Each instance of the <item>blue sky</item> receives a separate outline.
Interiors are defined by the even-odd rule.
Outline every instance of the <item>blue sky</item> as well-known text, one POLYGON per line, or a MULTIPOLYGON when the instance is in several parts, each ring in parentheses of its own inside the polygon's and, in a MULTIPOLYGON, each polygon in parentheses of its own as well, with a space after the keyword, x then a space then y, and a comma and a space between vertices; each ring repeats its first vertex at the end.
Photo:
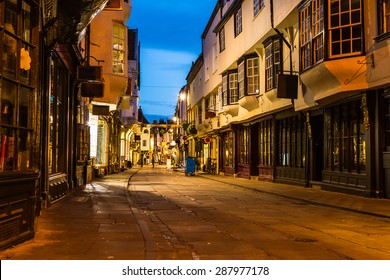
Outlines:
POLYGON ((193 61, 195 61, 201 52, 201 36, 205 28, 217 1, 218 0, 163 0, 159 1, 153 0, 132 0, 133 7, 128 24, 129 28, 138 28, 139 32, 139 38, 141 45, 141 79, 140 104, 145 115, 159 115, 171 118, 174 113, 177 99, 180 90, 186 83, 186 77, 193 61))

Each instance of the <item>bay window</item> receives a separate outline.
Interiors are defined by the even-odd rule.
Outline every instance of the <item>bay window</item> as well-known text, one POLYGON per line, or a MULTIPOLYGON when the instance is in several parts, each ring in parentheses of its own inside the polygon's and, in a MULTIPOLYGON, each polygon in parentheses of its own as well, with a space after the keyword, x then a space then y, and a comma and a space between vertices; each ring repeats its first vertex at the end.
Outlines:
POLYGON ((229 71, 225 73, 224 72, 222 79, 222 84, 223 104, 224 106, 228 105, 235 104, 238 102, 238 75, 236 71, 229 71))
POLYGON ((304 70, 322 61, 323 61, 325 55, 324 40, 324 0, 310 0, 306 5, 301 8, 299 13, 300 31, 300 53, 301 61, 300 65, 302 70, 304 70))
POLYGON ((273 37, 265 42, 265 55, 266 67, 265 72, 266 92, 277 87, 277 75, 282 73, 282 66, 281 59, 282 61, 281 47, 281 43, 279 37, 273 37))
POLYGON ((390 0, 380 0, 378 1, 379 5, 379 16, 378 16, 380 24, 379 29, 379 34, 382 34, 390 32, 390 0))
POLYGON ((248 58, 246 61, 247 66, 246 68, 247 88, 247 93, 248 95, 257 94, 259 91, 259 62, 258 57, 253 57, 255 58, 248 58))
POLYGON ((113 49, 112 72, 115 74, 124 74, 125 66, 125 27, 121 25, 117 24, 114 24, 113 29, 113 49))
POLYGON ((363 50, 362 13, 362 7, 361 0, 328 0, 328 10, 329 18, 328 22, 329 40, 329 57, 331 58, 349 55, 361 54, 363 50))
POLYGON ((249 55, 242 58, 238 61, 238 73, 237 77, 239 98, 243 98, 244 96, 258 94, 259 92, 259 58, 255 55, 249 55))
POLYGON ((234 16, 235 22, 235 37, 236 37, 243 31, 242 22, 242 8, 240 7, 237 11, 234 16))
POLYGON ((309 0, 299 7, 299 13, 300 49, 300 66, 301 70, 305 70, 327 58, 337 58, 363 54, 363 36, 362 13, 362 0, 309 0), (328 16, 327 21, 327 25, 325 28, 325 8, 328 16), (325 40, 325 30, 327 33, 327 43, 325 40), (327 49, 327 56, 324 50, 327 49))
POLYGON ((238 74, 236 73, 230 73, 229 76, 229 102, 230 104, 234 104, 238 102, 238 79, 237 81, 238 74))

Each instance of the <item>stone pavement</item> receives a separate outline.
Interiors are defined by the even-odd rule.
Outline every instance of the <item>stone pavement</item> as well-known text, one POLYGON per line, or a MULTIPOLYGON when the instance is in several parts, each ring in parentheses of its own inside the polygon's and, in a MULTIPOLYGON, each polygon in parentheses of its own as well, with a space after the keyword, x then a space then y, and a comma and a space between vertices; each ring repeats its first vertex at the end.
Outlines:
MULTIPOLYGON (((151 169, 150 165, 142 168, 136 167, 121 173, 109 175, 95 180, 84 189, 73 192, 65 198, 43 211, 42 215, 37 219, 37 229, 35 238, 0 252, 0 259, 39 260, 53 259, 58 260, 101 260, 112 259, 133 260, 154 259, 152 239, 147 225, 140 217, 140 210, 136 208, 128 191, 128 186, 132 176, 136 176, 138 184, 142 184, 143 180, 147 181, 147 171, 151 169), (124 251, 123 248, 131 248, 124 251)), ((240 187, 288 198, 292 198, 312 204, 352 211, 384 218, 390 218, 390 200, 382 199, 373 199, 325 191, 318 189, 307 189, 297 186, 265 182, 201 173, 196 173, 194 180, 196 184, 196 177, 204 177, 209 179, 226 183, 236 187, 240 187)), ((165 168, 165 166, 157 166, 156 168, 165 168)))

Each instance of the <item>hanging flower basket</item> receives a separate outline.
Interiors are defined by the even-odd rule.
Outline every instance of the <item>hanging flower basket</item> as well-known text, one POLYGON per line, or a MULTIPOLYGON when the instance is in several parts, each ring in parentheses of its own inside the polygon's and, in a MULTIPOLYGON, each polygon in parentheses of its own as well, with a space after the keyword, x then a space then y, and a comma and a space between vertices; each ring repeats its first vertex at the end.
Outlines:
POLYGON ((195 125, 191 124, 193 125, 189 125, 187 129, 187 131, 188 133, 193 135, 197 134, 197 129, 196 131, 195 125))
POLYGON ((189 126, 189 124, 187 123, 183 123, 183 125, 182 126, 185 131, 187 131, 187 130, 189 126))

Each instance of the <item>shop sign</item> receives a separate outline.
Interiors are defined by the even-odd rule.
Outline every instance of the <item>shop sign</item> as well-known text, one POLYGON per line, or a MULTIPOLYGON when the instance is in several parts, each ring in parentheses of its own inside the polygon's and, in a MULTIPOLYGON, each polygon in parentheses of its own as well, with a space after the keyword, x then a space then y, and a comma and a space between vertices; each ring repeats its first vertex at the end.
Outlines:
POLYGON ((298 85, 298 76, 296 75, 279 74, 278 77, 277 98, 297 99, 298 85))
POLYGON ((89 98, 95 97, 100 98, 104 96, 104 83, 102 82, 84 82, 86 83, 81 83, 80 90, 81 88, 81 96, 84 97, 91 97, 89 98))
POLYGON ((77 79, 80 81, 102 81, 102 66, 78 66, 77 69, 77 79))
POLYGON ((101 115, 108 116, 109 114, 109 106, 99 105, 93 105, 92 112, 93 115, 101 115))

